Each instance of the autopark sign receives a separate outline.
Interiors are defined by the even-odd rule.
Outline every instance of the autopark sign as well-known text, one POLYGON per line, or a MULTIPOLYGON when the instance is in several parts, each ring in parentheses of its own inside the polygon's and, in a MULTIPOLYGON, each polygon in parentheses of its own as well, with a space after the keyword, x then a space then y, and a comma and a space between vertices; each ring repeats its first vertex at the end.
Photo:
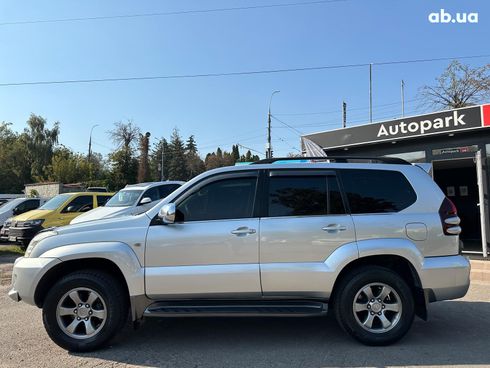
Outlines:
POLYGON ((490 127, 490 104, 457 109, 399 119, 388 121, 329 131, 304 136, 324 148, 336 148, 368 143, 375 143, 385 141, 395 141, 400 139, 431 135, 435 134, 490 127))

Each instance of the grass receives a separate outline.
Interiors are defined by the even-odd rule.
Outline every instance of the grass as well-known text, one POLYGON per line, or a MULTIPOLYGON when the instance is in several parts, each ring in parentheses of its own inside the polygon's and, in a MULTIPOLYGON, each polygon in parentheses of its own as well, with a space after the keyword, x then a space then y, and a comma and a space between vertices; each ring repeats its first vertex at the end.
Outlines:
POLYGON ((16 245, 0 245, 0 257, 5 256, 15 256, 13 255, 19 256, 23 256, 26 250, 22 250, 20 246, 16 245))

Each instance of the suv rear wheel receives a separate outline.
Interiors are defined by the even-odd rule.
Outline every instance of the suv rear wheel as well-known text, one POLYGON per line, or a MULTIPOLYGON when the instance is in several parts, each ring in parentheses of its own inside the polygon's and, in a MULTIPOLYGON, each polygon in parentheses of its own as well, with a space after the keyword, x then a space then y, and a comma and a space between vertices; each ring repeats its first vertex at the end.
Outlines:
POLYGON ((123 288, 119 285, 119 281, 110 275, 95 270, 93 271, 80 271, 72 273, 64 277, 53 286, 47 295, 43 305, 43 322, 48 334, 54 342, 63 348, 72 351, 87 351, 101 347, 113 337, 125 323, 127 316, 127 299, 124 294, 123 288))
POLYGON ((359 268, 341 281, 334 303, 334 311, 338 322, 351 336, 363 343, 369 345, 388 345, 402 338, 408 331, 413 321, 414 315, 414 304, 412 292, 406 282, 396 273, 386 268, 375 266, 359 268))

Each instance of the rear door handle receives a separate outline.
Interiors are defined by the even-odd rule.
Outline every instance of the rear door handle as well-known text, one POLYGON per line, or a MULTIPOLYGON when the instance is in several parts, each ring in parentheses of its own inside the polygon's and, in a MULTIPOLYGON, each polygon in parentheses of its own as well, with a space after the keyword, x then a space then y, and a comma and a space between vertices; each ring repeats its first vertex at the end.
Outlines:
POLYGON ((347 228, 345 225, 335 224, 330 224, 328 225, 323 227, 322 230, 327 232, 330 233, 334 233, 347 230, 347 228))
POLYGON ((243 236, 256 233, 256 231, 257 230, 246 227, 240 227, 236 229, 232 231, 231 230, 231 234, 238 236, 243 236))

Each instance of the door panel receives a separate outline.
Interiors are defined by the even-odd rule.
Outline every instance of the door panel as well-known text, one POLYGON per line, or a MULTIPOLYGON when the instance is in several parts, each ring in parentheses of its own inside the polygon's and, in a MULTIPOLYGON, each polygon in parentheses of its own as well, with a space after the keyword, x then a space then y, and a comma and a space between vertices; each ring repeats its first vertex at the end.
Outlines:
POLYGON ((253 296, 258 298, 261 294, 259 264, 259 219, 253 216, 254 201, 257 184, 257 177, 254 171, 245 176, 236 177, 229 174, 214 178, 192 188, 177 201, 176 223, 167 225, 152 225, 148 230, 145 255, 146 277, 146 292, 149 297, 157 299, 181 297, 204 297, 208 298, 253 296))
POLYGON ((355 231, 352 217, 346 214, 336 175, 317 172, 307 172, 290 175, 272 171, 267 185, 268 217, 262 218, 260 224, 260 254, 262 287, 264 295, 291 296, 297 295, 312 296, 324 295, 328 288, 329 270, 325 262, 330 255, 340 247, 348 243, 355 243, 355 231))
POLYGON ((331 253, 340 246, 351 241, 355 240, 355 234, 354 227, 351 216, 347 215, 331 216, 294 217, 274 218, 265 218, 261 220, 261 263, 288 262, 324 262, 331 253), (323 229, 330 225, 342 226, 343 230, 328 231, 323 229))
POLYGON ((267 218, 261 219, 260 253, 261 257, 261 276, 263 295, 275 295, 292 296, 300 294, 311 297, 324 295, 328 290, 329 270, 324 262, 336 249, 348 243, 355 244, 355 232, 352 217, 348 215, 328 216, 296 217, 288 218, 267 218), (322 229, 329 226, 340 227, 345 230, 328 231, 322 229))

